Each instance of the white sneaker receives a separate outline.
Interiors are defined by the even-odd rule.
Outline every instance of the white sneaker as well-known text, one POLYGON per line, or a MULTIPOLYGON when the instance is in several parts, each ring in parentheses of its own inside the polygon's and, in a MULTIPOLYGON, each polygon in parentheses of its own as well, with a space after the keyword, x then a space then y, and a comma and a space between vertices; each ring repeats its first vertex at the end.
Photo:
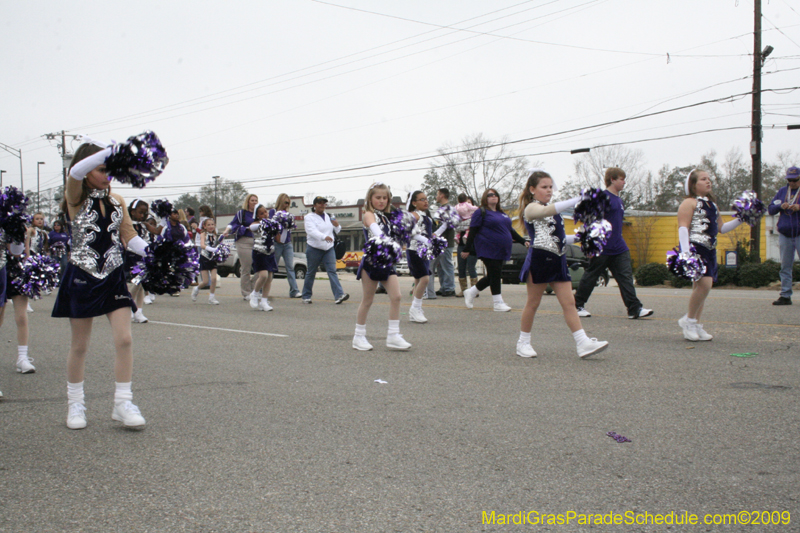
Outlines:
POLYGON ((685 315, 679 319, 678 323, 683 331, 683 335, 685 339, 694 342, 699 341, 700 339, 695 327, 697 325, 689 323, 687 315, 685 315))
POLYGON ((143 315, 143 313, 142 309, 139 309, 135 312, 133 320, 136 323, 147 323, 148 319, 143 315))
POLYGON ((387 336, 386 346, 391 349, 402 350, 408 350, 412 345, 404 340, 401 334, 393 334, 387 336))
POLYGON ((635 319, 647 317, 653 315, 653 310, 644 308, 640 308, 638 315, 629 315, 628 318, 631 319, 635 319))
POLYGON ((353 339, 352 346, 355 349, 361 351, 368 351, 373 349, 373 347, 367 340, 365 336, 355 335, 353 339))
POLYGON ((494 311, 499 312, 507 312, 511 310, 512 308, 508 306, 508 305, 501 301, 502 302, 498 302, 494 303, 494 311))
POLYGON ((133 428, 143 428, 145 425, 145 419, 141 414, 139 408, 130 401, 126 401, 122 402, 116 403, 112 414, 112 419, 123 423, 126 427, 133 428))
POLYGON ((220 303, 216 298, 214 295, 210 295, 208 301, 209 304, 212 305, 219 305, 220 303))
POLYGON ((532 358, 537 356, 537 354, 529 342, 518 342, 516 346, 516 351, 517 355, 526 358, 532 358))
POLYGON ((599 341, 595 338, 589 338, 577 346, 577 353, 580 358, 587 358, 604 350, 608 345, 608 341, 599 341))
MULTIPOLYGON (((193 302, 197 301, 198 296, 200 291, 199 286, 195 286, 192 291, 191 296, 191 298, 193 302)), ((146 297, 145 302, 147 304, 151 303, 150 302, 149 303, 146 297)))
POLYGON ((423 310, 420 308, 411 307, 408 314, 409 316, 409 321, 412 322, 425 323, 429 320, 424 316, 423 310))
POLYGON ((68 407, 68 415, 66 423, 67 427, 74 430, 82 429, 87 426, 87 422, 85 414, 86 409, 83 403, 79 403, 70 403, 68 407))
POLYGON ((708 333, 703 329, 703 325, 698 323, 699 324, 695 324, 695 331, 698 337, 698 341, 709 341, 713 339, 713 336, 708 333))
POLYGON ((254 310, 258 310, 259 308, 260 301, 260 297, 257 292, 252 292, 249 296, 248 298, 250 307, 254 310))
POLYGON ((32 364, 33 359, 26 356, 18 358, 16 365, 16 371, 19 373, 26 374, 35 373, 36 369, 32 364))
POLYGON ((267 300, 268 299, 261 299, 261 300, 258 305, 258 309, 261 311, 271 311, 274 309, 269 304, 267 300))
POLYGON ((29 303, 27 305, 27 312, 29 313, 33 313, 34 311, 32 307, 31 307, 29 303))
POLYGON ((0 399, 4 398, 3 397, 3 394, 1 390, 0 392, 0 399))
POLYGON ((579 317, 584 317, 582 318, 590 317, 592 316, 590 312, 583 307, 577 307, 577 312, 579 317))
POLYGON ((464 303, 468 309, 472 309, 475 297, 478 293, 477 289, 474 286, 464 291, 464 303))
POLYGON ((147 296, 146 294, 144 301, 145 305, 150 305, 154 303, 155 299, 155 295, 153 294, 148 294, 147 296))
POLYGON ((131 312, 131 322, 134 322, 135 316, 135 314, 132 310, 131 312))

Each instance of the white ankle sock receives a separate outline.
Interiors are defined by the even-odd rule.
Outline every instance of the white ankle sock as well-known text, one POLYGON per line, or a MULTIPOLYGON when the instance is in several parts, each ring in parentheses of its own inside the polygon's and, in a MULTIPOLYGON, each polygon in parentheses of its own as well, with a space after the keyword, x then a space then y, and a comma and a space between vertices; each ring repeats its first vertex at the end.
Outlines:
POLYGON ((215 297, 215 293, 210 293, 209 295, 209 299, 215 297))
POLYGON ((531 333, 529 332, 525 333, 527 332, 520 331, 520 333, 518 341, 520 343, 530 343, 531 339, 531 333))
POLYGON ((414 297, 412 301, 412 303, 411 307, 414 308, 421 309, 422 307, 422 299, 417 299, 419 298, 414 297))
POLYGON ((366 324, 362 325, 356 324, 355 329, 355 336, 366 336, 366 324))
POLYGON ((27 358, 28 354, 28 346, 26 345, 24 346, 18 346, 18 359, 20 359, 27 358))
POLYGON ((697 324, 697 319, 689 318, 687 314, 687 320, 686 320, 688 324, 693 324, 691 325, 697 324))
POLYGON ((115 403, 118 403, 132 400, 132 382, 123 383, 119 382, 115 382, 116 387, 115 392, 115 403))
POLYGON ((268 305, 268 298, 262 297, 261 298, 261 303, 265 304, 263 305, 268 305))
POLYGON ((492 295, 493 301, 493 303, 497 304, 498 303, 504 303, 503 301, 502 294, 498 294, 496 295, 492 295))
POLYGON ((400 321, 398 320, 389 320, 388 323, 388 335, 396 335, 400 333, 400 330, 399 325, 400 321))
POLYGON ((573 337, 575 341, 578 345, 585 341, 586 340, 588 340, 588 337, 583 329, 573 332, 573 337))
POLYGON ((74 383, 68 383, 68 403, 72 404, 75 403, 84 403, 84 382, 74 383))

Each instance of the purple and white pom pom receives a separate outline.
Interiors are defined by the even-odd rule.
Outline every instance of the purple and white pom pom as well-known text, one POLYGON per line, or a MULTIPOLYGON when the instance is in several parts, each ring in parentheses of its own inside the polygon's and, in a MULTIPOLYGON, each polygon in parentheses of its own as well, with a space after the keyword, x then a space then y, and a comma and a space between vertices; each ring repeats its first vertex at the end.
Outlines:
POLYGON ((154 200, 151 204, 151 210, 155 213, 158 218, 164 218, 169 217, 173 210, 173 206, 167 198, 154 200))
POLYGON ((176 294, 182 289, 187 288, 196 278, 199 272, 198 252, 194 246, 187 246, 183 242, 167 240, 159 236, 156 241, 148 245, 145 257, 130 270, 135 278, 131 281, 135 284, 140 284, 149 292, 156 294, 176 294))
POLYGON ((33 254, 18 264, 21 271, 12 281, 12 285, 22 294, 32 299, 36 300, 41 298, 43 293, 47 293, 57 287, 59 280, 60 263, 57 260, 45 255, 33 254))
POLYGON ((389 237, 383 236, 372 237, 365 242, 363 249, 365 260, 371 264, 374 268, 379 269, 389 268, 399 260, 402 252, 402 247, 396 241, 389 237))
POLYGON ((461 217, 456 211, 454 207, 449 204, 440 207, 431 217, 453 229, 457 228, 461 222, 461 217))
POLYGON ((31 217, 26 214, 29 200, 20 190, 12 186, 7 186, 0 196, 0 229, 3 233, 5 242, 24 242, 27 227, 25 226, 31 221, 31 217))
POLYGON ((272 218, 272 220, 278 223, 282 227, 281 231, 286 230, 290 230, 296 228, 295 216, 285 211, 276 211, 272 218))
POLYGON ((418 255, 423 258, 429 260, 433 260, 445 252, 448 246, 447 240, 439 236, 434 234, 430 239, 427 245, 420 243, 417 250, 418 255))
POLYGON ((606 193, 601 188, 588 188, 581 191, 581 199, 574 209, 573 219, 577 222, 591 223, 597 220, 605 218, 605 213, 610 210, 610 201, 606 193))
POLYGON ((733 202, 733 206, 736 213, 735 217, 751 226, 755 226, 761 217, 765 214, 767 210, 764 204, 756 195, 755 191, 750 190, 746 190, 733 202))
POLYGON ((63 241, 58 241, 50 244, 50 255, 56 259, 60 259, 67 253, 66 245, 63 241))
POLYGON ((111 146, 111 154, 105 159, 105 165, 110 178, 112 177, 122 183, 128 184, 135 188, 143 188, 158 177, 164 170, 169 160, 165 150, 157 135, 151 131, 147 131, 141 134, 130 137, 127 141, 111 146))
POLYGON ((218 263, 222 263, 226 261, 231 254, 231 250, 228 244, 221 243, 216 246, 216 252, 212 255, 211 260, 218 263))
POLYGON ((612 231, 612 224, 606 220, 597 220, 575 230, 576 238, 580 245, 582 251, 589 259, 601 254, 608 240, 612 231))
POLYGON ((696 254, 694 246, 691 247, 689 252, 681 252, 677 247, 667 253, 666 265, 671 273, 681 278, 696 282, 706 273, 706 265, 700 256, 696 254))
POLYGON ((260 220, 261 229, 263 234, 265 235, 273 236, 282 232, 283 228, 282 224, 274 219, 265 218, 260 220))
POLYGON ((416 224, 416 218, 411 213, 397 209, 393 209, 387 217, 390 227, 390 236, 398 243, 408 245, 411 239, 413 229, 416 224))

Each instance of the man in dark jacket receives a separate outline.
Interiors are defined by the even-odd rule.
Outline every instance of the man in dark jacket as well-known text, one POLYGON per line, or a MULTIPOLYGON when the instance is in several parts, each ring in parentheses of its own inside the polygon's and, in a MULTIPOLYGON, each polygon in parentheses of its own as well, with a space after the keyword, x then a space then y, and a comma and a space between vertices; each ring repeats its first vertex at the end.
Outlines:
POLYGON ((780 296, 772 305, 791 305, 793 264, 795 255, 800 253, 800 204, 799 200, 800 192, 800 168, 793 166, 787 170, 786 177, 787 185, 780 189, 768 208, 769 215, 774 215, 780 213, 777 225, 782 267, 780 271, 781 289, 780 296))

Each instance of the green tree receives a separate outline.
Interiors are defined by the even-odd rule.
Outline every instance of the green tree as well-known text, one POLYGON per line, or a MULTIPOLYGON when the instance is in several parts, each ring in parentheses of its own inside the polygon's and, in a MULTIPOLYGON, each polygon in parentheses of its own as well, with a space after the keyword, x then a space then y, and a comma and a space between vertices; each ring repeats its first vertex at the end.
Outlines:
POLYGON ((202 205, 197 195, 187 193, 180 195, 174 203, 179 209, 184 209, 190 206, 197 213, 199 205, 202 205))
POLYGON ((217 216, 222 215, 234 214, 241 209, 244 200, 248 193, 247 190, 241 182, 220 178, 216 184, 213 180, 208 184, 201 187, 198 201, 198 205, 208 204, 214 210, 216 198, 216 209, 215 213, 217 216))

